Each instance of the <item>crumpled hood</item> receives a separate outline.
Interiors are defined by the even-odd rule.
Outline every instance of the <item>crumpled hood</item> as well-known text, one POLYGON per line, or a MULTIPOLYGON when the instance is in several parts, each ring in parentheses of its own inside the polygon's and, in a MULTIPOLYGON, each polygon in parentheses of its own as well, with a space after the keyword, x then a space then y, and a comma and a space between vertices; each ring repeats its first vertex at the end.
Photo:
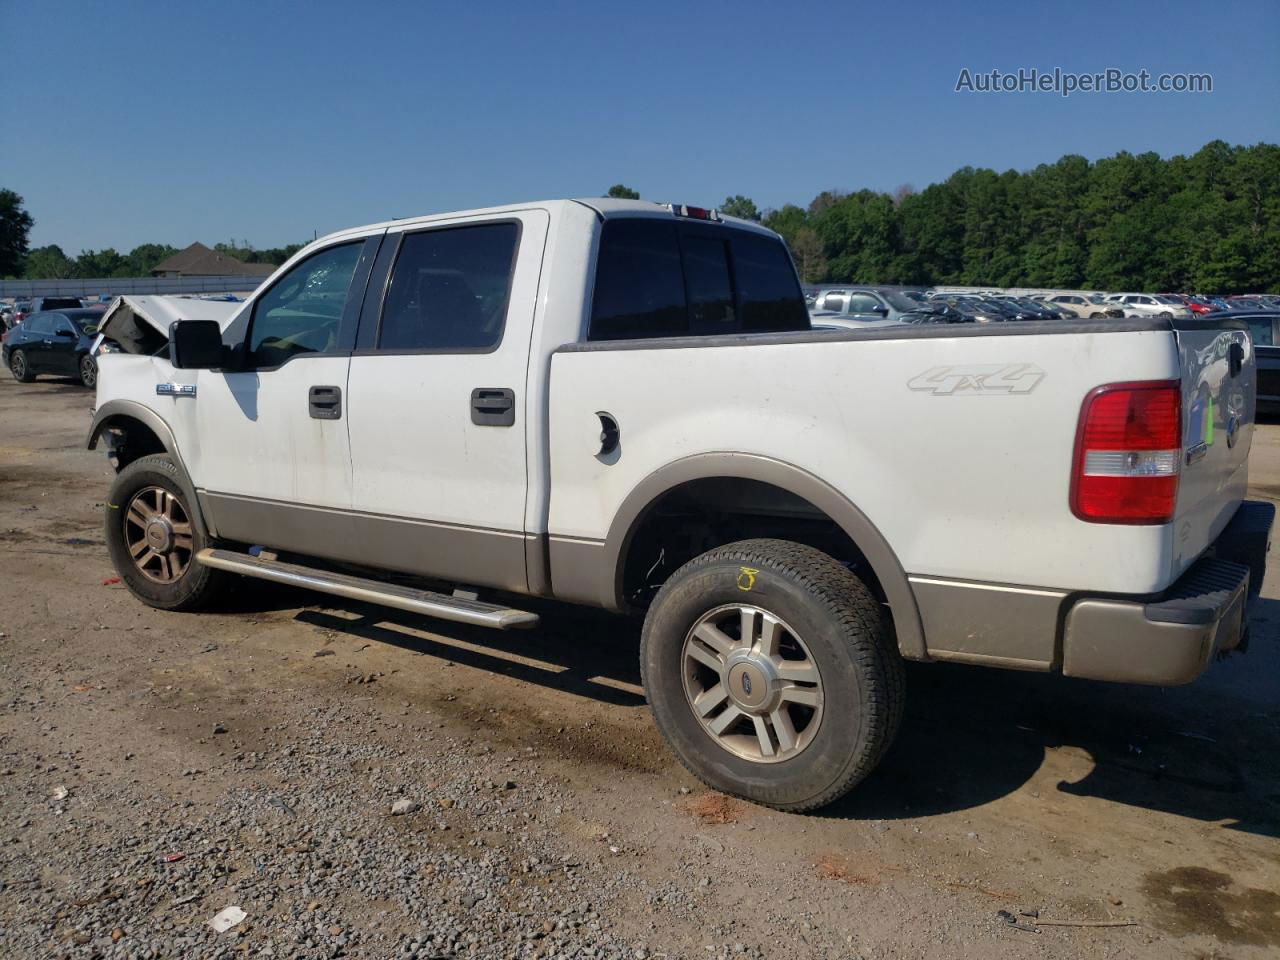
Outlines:
POLYGON ((224 329, 243 306, 244 302, 215 301, 156 295, 123 295, 112 302, 98 326, 99 337, 115 341, 125 353, 155 355, 167 347, 169 326, 178 320, 214 320, 224 329))

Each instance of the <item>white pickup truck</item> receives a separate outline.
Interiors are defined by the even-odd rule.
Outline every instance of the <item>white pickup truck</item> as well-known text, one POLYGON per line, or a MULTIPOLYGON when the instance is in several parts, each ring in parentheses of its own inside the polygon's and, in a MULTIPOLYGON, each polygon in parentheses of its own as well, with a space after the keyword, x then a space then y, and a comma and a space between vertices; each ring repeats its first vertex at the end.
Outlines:
POLYGON ((1255 408, 1254 358, 1245 325, 1229 318, 881 326, 860 330, 811 330, 796 272, 781 238, 756 224, 681 205, 590 199, 543 202, 402 220, 340 232, 311 244, 278 270, 228 321, 185 319, 165 330, 122 308, 104 322, 104 336, 133 346, 102 356, 89 448, 105 438, 118 473, 106 509, 106 539, 119 575, 142 602, 168 609, 198 608, 235 574, 255 577, 502 629, 536 624, 521 594, 646 614, 640 647, 644 685, 658 725, 681 761, 712 787, 784 809, 810 810, 841 796, 870 772, 893 740, 904 702, 904 660, 962 662, 1125 682, 1184 684, 1246 636, 1247 603, 1262 581, 1272 508, 1244 501, 1255 408))

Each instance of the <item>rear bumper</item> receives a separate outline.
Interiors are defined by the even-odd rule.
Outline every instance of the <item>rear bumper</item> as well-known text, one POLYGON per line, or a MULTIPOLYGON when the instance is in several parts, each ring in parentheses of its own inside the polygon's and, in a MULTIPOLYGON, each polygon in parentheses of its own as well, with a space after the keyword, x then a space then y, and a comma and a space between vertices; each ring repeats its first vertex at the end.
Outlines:
POLYGON ((1066 610, 1063 640, 1063 673, 1069 676, 1119 682, 1171 685, 1188 683, 1200 675, 1217 652, 1238 648, 1246 636, 1248 605, 1261 589, 1275 508, 1271 503, 1247 500, 1241 507, 1210 550, 1158 598, 1088 597, 1075 600, 1066 610))

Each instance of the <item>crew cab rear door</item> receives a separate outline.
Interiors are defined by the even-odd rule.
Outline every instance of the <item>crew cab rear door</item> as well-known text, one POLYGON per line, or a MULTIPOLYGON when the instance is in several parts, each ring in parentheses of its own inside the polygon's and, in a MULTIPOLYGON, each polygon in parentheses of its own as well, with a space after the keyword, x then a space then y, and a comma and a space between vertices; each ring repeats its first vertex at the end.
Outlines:
POLYGON ((544 209, 531 209, 500 214, 447 218, 390 230, 379 256, 360 321, 359 342, 352 359, 347 397, 352 464, 353 540, 349 554, 379 566, 466 583, 517 590, 525 590, 526 420, 533 415, 526 407, 530 338, 549 217, 544 209))
POLYGON ((1173 320, 1181 368, 1183 461, 1174 521, 1174 574, 1180 573, 1213 542, 1234 513, 1246 493, 1248 482, 1248 459, 1254 427, 1256 400, 1256 359, 1243 322, 1236 318, 1173 320))

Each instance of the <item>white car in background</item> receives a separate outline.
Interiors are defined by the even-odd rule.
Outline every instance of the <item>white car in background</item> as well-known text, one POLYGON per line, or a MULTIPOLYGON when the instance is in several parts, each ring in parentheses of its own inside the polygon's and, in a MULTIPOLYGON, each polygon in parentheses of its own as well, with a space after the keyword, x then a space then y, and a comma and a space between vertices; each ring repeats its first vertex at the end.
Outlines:
POLYGON ((1136 293, 1116 293, 1109 295, 1106 300, 1120 304, 1124 310, 1126 317, 1152 317, 1190 319, 1194 315, 1182 302, 1173 297, 1136 293))
POLYGON ((1045 302, 1059 309, 1073 314, 1078 318, 1100 319, 1109 316, 1123 316, 1123 306, 1108 302, 1106 298, 1099 294, 1060 294, 1042 298, 1045 302))

